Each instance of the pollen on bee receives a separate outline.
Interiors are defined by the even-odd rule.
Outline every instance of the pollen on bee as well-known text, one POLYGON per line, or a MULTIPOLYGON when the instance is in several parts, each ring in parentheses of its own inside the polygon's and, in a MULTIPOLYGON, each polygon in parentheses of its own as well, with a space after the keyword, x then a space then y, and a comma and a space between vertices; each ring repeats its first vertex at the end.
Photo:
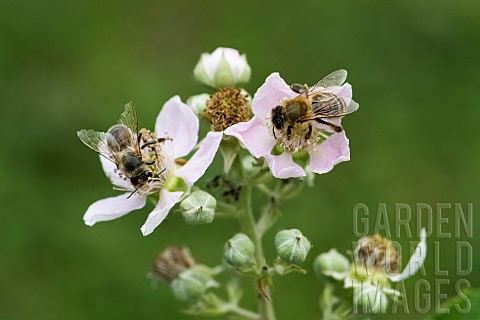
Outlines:
POLYGON ((157 191, 163 187, 168 177, 171 170, 166 165, 163 147, 163 143, 171 138, 165 137, 158 137, 156 133, 144 128, 140 130, 139 139, 139 145, 142 155, 142 159, 152 172, 152 178, 143 186, 137 191, 141 194, 151 194, 157 191))
POLYGON ((290 128, 290 130, 286 127, 282 129, 275 128, 271 120, 271 112, 266 118, 264 125, 266 126, 269 133, 277 140, 278 144, 283 150, 294 153, 307 149, 312 148, 322 142, 328 137, 323 130, 319 129, 316 125, 309 122, 299 123, 295 124, 295 126, 290 128))

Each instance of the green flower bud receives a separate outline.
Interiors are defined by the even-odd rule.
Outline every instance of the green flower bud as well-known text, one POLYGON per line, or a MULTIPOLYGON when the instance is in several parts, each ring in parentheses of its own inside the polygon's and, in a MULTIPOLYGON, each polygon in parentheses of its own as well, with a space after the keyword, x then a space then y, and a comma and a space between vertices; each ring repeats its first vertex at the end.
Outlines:
POLYGON ((194 78, 198 81, 214 88, 220 88, 234 86, 239 83, 244 83, 249 81, 251 73, 251 69, 247 62, 245 55, 241 55, 237 50, 229 48, 218 48, 210 54, 204 53, 201 57, 194 70, 194 78))
POLYGON ((191 96, 186 102, 187 105, 193 110, 195 114, 199 115, 203 115, 203 113, 205 109, 207 100, 211 99, 210 98, 210 95, 205 93, 204 94, 194 95, 196 96, 191 96))
POLYGON ((175 278, 171 284, 171 288, 174 294, 177 299, 183 302, 191 302, 196 300, 202 296, 209 288, 218 286, 217 284, 211 277, 208 273, 202 270, 196 269, 187 269, 181 273, 175 278))
POLYGON ((201 224, 211 223, 213 221, 215 214, 215 210, 217 202, 215 198, 208 193, 204 191, 199 190, 194 192, 181 202, 180 207, 181 212, 184 219, 187 223, 192 225, 201 224))
POLYGON ((275 245, 277 252, 278 256, 285 261, 290 263, 297 264, 302 263, 306 258, 311 247, 311 245, 307 238, 297 229, 290 229, 281 231, 276 235, 275 240, 275 245))
POLYGON ((348 274, 350 270, 350 263, 348 259, 344 256, 342 254, 338 253, 336 249, 331 249, 329 252, 320 254, 316 258, 314 262, 314 270, 319 278, 323 275, 325 276, 334 278, 336 280, 343 280, 348 274))
POLYGON ((255 248, 254 244, 249 237, 244 234, 239 233, 225 243, 224 252, 223 258, 225 262, 231 266, 236 267, 243 267, 251 265, 255 263, 254 252, 255 254, 255 248))

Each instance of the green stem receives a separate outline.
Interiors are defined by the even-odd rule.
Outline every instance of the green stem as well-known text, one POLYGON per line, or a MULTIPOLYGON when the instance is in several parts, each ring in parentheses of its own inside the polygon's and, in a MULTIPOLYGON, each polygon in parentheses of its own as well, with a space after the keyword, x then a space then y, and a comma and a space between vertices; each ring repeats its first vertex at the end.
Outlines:
POLYGON ((333 315, 333 303, 335 298, 333 294, 334 290, 334 285, 331 283, 327 281, 324 288, 323 293, 321 297, 320 303, 323 313, 323 320, 328 320, 332 319, 333 315))
POLYGON ((232 305, 228 307, 229 313, 230 315, 234 315, 241 319, 250 320, 260 320, 262 319, 259 314, 256 313, 246 309, 240 307, 235 305, 232 305))
MULTIPOLYGON (((240 198, 240 207, 243 213, 240 219, 243 228, 245 232, 252 240, 255 246, 255 256, 258 268, 262 268, 265 264, 265 259, 262 246, 261 235, 257 230, 255 221, 252 210, 251 199, 251 195, 252 187, 244 185, 241 191, 240 198)), ((258 299, 258 305, 262 320, 274 320, 276 319, 273 307, 272 302, 267 300, 261 295, 258 299)), ((260 280, 270 284, 270 279, 262 277, 260 280)))

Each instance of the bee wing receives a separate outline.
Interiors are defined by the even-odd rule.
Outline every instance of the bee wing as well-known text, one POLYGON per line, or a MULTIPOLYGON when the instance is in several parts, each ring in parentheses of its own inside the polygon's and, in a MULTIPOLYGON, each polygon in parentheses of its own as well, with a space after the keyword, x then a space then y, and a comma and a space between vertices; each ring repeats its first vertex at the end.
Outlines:
POLYGON ((326 88, 334 86, 342 86, 345 81, 347 77, 347 71, 343 69, 339 69, 331 73, 316 83, 316 84, 301 92, 301 95, 305 95, 308 96, 308 94, 313 93, 317 88, 321 87, 326 88))
POLYGON ((125 109, 123 113, 121 114, 121 118, 119 119, 119 123, 124 125, 129 129, 131 130, 132 136, 132 146, 135 146, 136 148, 137 153, 140 153, 140 150, 138 140, 138 116, 137 111, 133 102, 130 102, 125 105, 125 109))
POLYGON ((352 100, 350 104, 346 105, 345 101, 341 98, 334 95, 334 98, 324 101, 320 101, 317 103, 314 102, 312 112, 313 117, 326 118, 335 118, 344 116, 354 112, 359 108, 359 104, 352 100))
POLYGON ((342 86, 345 81, 347 77, 347 71, 343 69, 339 69, 331 73, 319 81, 316 85, 318 87, 320 86, 325 88, 333 86, 342 86))
POLYGON ((107 159, 112 162, 116 164, 116 158, 108 148, 106 141, 108 134, 103 132, 99 132, 92 130, 83 129, 79 131, 78 130, 77 135, 82 142, 88 147, 95 152, 99 154, 107 159))

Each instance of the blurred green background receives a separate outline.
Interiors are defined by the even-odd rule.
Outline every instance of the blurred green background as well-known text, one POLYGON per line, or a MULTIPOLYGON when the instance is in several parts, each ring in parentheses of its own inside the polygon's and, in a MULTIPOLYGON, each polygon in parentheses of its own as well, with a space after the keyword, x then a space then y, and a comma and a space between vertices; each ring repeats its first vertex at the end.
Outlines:
MULTIPOLYGON (((392 223, 395 202, 435 204, 440 202, 474 203, 474 237, 469 239, 475 253, 479 248, 478 200, 480 165, 478 77, 480 73, 480 3, 476 1, 240 1, 23 1, 3 0, 0 4, 0 75, 2 148, 0 162, 1 191, 0 256, 0 319, 184 319, 178 304, 164 285, 153 291, 145 275, 156 252, 170 244, 189 244, 197 259, 212 266, 220 261, 224 241, 239 229, 234 221, 215 220, 211 225, 193 227, 185 224, 179 215, 172 215, 151 236, 143 237, 139 230, 151 207, 108 223, 101 223, 89 229, 81 219, 90 202, 116 194, 104 176, 97 157, 80 143, 75 132, 82 128, 106 129, 117 119, 127 101, 136 102, 141 126, 152 127, 162 104, 176 93, 185 99, 206 89, 193 81, 192 70, 200 54, 225 45, 246 53, 254 74, 246 88, 253 94, 271 72, 279 71, 288 82, 313 83, 334 69, 347 68, 360 110, 344 121, 351 146, 351 161, 337 166, 332 172, 318 177, 315 186, 284 205, 284 215, 265 239, 266 251, 273 251, 273 236, 278 229, 299 227, 314 245, 306 265, 309 269, 315 256, 334 246, 345 253, 354 237, 352 207, 361 201, 371 207, 372 230, 377 203, 386 203, 392 223)), ((311 271, 308 275, 290 275, 276 280, 274 298, 279 319, 319 319, 318 297, 323 287, 311 271)), ((430 249, 425 268, 431 286, 430 299, 434 302, 434 241, 439 240, 438 264, 449 272, 450 284, 441 286, 441 293, 455 295, 455 238, 435 239, 434 235, 428 239, 430 249)), ((472 286, 480 287, 479 256, 475 255, 472 275, 466 276, 472 286)), ((451 220, 441 230, 454 231, 452 214, 446 214, 451 220)), ((411 294, 418 276, 404 283, 411 294)), ((409 319, 425 318, 415 314, 411 298, 409 319)), ((221 164, 218 158, 207 176, 212 176, 221 164)), ((382 317, 401 320, 408 316, 400 314, 382 317)), ((408 249, 410 238, 396 239, 408 249)), ((249 297, 244 304, 254 306, 254 299, 249 297)))

